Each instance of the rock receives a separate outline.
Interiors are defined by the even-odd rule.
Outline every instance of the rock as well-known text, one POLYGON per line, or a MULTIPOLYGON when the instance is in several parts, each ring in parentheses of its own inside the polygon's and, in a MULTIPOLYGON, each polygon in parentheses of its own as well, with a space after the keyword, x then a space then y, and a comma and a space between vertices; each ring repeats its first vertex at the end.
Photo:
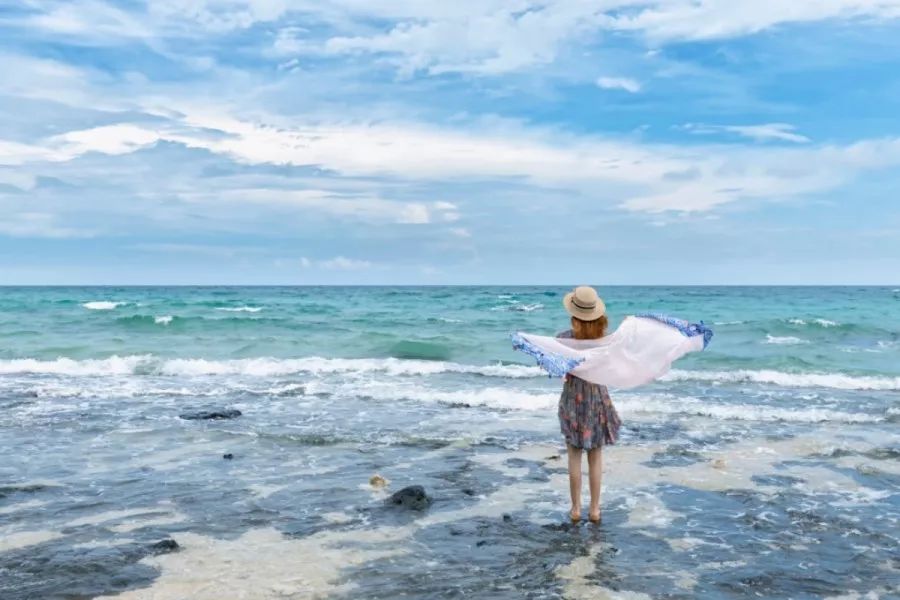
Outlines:
POLYGON ((476 492, 472 489, 468 488, 462 488, 462 493, 468 496, 475 496, 476 492))
POLYGON ((487 540, 478 540, 480 541, 476 542, 476 547, 481 547, 487 544, 488 543, 487 540))
POLYGON ((424 488, 419 485, 414 485, 403 488, 392 495, 386 500, 386 504, 419 511, 426 509, 431 504, 432 500, 427 494, 424 488))
POLYGON ((389 480, 380 475, 376 473, 370 478, 369 483, 372 487, 379 488, 383 488, 387 486, 389 482, 389 480))
POLYGON ((177 551, 180 547, 176 541, 172 539, 165 539, 151 545, 150 547, 152 551, 156 554, 168 553, 170 552, 177 551))
POLYGON ((504 522, 508 522, 512 521, 512 517, 510 514, 506 513, 505 512, 502 516, 502 518, 504 522))
POLYGON ((223 410, 207 411, 201 411, 181 414, 180 418, 187 420, 212 420, 231 419, 236 418, 242 415, 242 411, 235 409, 221 409, 223 410))
POLYGON ((223 455, 223 459, 230 460, 234 458, 234 455, 231 453, 227 453, 223 455))

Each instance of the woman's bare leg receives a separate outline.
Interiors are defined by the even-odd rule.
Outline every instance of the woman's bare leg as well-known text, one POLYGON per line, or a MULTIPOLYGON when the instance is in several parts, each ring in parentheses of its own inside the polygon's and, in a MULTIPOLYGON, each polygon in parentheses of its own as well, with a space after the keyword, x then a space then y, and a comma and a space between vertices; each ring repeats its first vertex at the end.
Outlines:
POLYGON ((592 522, 600 522, 600 507, 601 491, 602 469, 602 453, 600 447, 588 450, 588 455, 590 499, 589 517, 592 522))
POLYGON ((581 511, 582 459, 582 450, 567 444, 568 458, 568 466, 571 501, 571 505, 570 515, 573 520, 579 520, 581 511))

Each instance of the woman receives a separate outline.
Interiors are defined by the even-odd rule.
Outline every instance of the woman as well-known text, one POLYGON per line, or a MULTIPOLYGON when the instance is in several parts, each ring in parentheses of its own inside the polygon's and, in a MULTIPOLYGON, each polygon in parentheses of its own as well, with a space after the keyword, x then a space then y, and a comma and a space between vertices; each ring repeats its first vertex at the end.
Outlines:
MULTIPOLYGON (((590 495, 589 520, 598 524, 601 519, 600 504, 601 482, 601 450, 603 445, 615 443, 621 422, 611 400, 606 386, 591 383, 567 373, 559 404, 559 416, 561 429, 566 441, 568 453, 568 465, 571 501, 570 516, 573 522, 580 521, 581 515, 582 450, 587 450, 590 495)), ((605 336, 608 323, 603 302, 593 287, 579 286, 564 297, 563 304, 571 318, 571 330, 560 333, 557 337, 571 337, 577 339, 597 339, 605 336)))

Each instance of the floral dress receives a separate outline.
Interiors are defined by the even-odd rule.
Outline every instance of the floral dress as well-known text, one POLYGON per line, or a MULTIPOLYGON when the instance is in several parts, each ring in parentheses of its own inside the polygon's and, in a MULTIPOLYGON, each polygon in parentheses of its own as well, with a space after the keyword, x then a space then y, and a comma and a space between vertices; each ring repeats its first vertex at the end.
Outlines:
MULTIPOLYGON (((613 405, 606 386, 591 383, 568 373, 565 380, 559 403, 559 417, 561 430, 568 444, 576 448, 591 449, 616 442, 621 421, 613 405)), ((570 330, 557 335, 557 337, 573 337, 570 330)))

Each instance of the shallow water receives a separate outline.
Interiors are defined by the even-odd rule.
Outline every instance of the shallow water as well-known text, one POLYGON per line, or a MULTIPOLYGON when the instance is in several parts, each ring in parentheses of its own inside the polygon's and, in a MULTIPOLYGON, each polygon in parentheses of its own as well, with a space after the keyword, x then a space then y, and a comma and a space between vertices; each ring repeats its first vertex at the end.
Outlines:
POLYGON ((888 598, 900 595, 900 397, 900 293, 890 288, 601 288, 614 322, 627 314, 653 309, 712 324, 716 334, 707 352, 689 356, 659 383, 612 396, 625 423, 620 444, 604 451, 604 523, 600 526, 566 524, 567 484, 555 411, 560 381, 548 379, 508 347, 509 331, 555 332, 566 327, 559 288, 0 288, 0 452, 12 459, 0 463, 0 598, 307 598, 311 597, 688 598, 888 598), (435 501, 423 514, 384 507, 385 492, 367 484, 374 472, 389 479, 388 492, 412 484, 424 485, 435 501), (242 417, 218 421, 183 420, 179 414, 207 409, 239 409, 242 417), (176 552, 152 545, 168 538, 180 544, 176 552))

